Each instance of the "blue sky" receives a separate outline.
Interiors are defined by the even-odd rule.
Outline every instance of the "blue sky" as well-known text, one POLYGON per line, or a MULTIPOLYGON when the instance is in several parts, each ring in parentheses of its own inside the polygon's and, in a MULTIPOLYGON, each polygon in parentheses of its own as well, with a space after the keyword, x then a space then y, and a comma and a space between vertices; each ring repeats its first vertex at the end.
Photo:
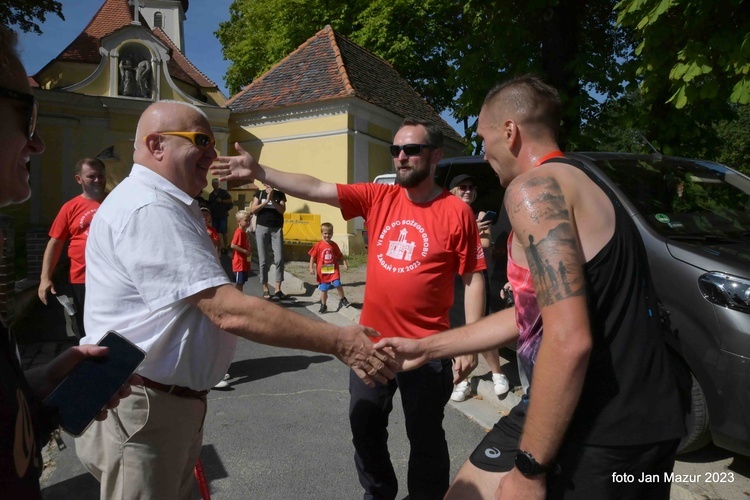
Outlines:
MULTIPOLYGON (((223 92, 229 96, 223 78, 230 61, 224 60, 221 50, 221 45, 214 34, 221 22, 228 20, 229 10, 232 0, 191 0, 186 14, 185 33, 185 53, 193 64, 220 87, 223 92)), ((47 22, 41 25, 42 36, 29 33, 19 33, 21 58, 29 74, 34 74, 55 57, 83 30, 104 2, 104 0, 61 0, 65 22, 53 15, 48 17, 47 22)), ((445 112, 442 117, 459 132, 463 129, 445 112)))

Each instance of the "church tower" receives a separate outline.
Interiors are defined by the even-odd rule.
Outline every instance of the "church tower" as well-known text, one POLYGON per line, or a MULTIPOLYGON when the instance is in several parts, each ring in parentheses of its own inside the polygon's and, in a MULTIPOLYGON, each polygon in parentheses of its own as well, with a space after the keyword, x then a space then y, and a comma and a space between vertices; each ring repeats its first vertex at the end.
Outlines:
POLYGON ((185 54, 184 23, 189 4, 189 0, 129 0, 130 5, 135 6, 138 10, 151 29, 161 27, 167 35, 183 54, 185 54))

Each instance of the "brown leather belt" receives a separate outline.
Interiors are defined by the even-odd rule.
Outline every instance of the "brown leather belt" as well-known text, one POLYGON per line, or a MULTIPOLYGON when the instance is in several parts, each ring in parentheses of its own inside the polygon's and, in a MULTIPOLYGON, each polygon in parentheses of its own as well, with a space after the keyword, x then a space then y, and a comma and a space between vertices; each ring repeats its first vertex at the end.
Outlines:
POLYGON ((208 390, 198 391, 185 387, 174 385, 169 385, 160 383, 142 376, 143 385, 152 389, 171 394, 180 397, 202 399, 209 392, 208 390))

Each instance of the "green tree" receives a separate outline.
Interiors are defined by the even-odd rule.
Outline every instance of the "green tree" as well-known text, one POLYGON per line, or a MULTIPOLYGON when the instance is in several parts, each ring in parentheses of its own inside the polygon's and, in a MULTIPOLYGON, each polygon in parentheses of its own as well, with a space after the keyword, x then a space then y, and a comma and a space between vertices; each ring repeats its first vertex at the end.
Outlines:
MULTIPOLYGON (((617 151, 637 153, 650 153, 654 151, 647 141, 644 125, 650 118, 649 109, 644 103, 643 95, 637 91, 605 102, 593 119, 585 123, 582 134, 590 140, 589 149, 600 151, 617 151)), ((678 156, 701 158, 718 162, 750 175, 750 106, 734 104, 728 107, 729 113, 724 119, 714 121, 710 126, 699 126, 700 135, 711 140, 686 141, 678 147, 671 148, 669 153, 678 156)), ((691 121, 689 110, 681 111, 674 110, 682 114, 684 122, 691 121)))
POLYGON ((634 28, 637 44, 635 54, 638 58, 638 73, 641 78, 641 85, 646 94, 663 89, 666 81, 670 95, 668 99, 676 108, 680 109, 691 103, 709 104, 727 101, 742 104, 750 104, 750 7, 745 0, 622 0, 615 8, 619 11, 618 21, 621 25, 634 28))
POLYGON ((729 120, 723 120, 717 124, 717 134, 721 147, 716 157, 716 161, 736 169, 750 176, 750 106, 746 105, 744 106, 734 106, 737 112, 736 118, 729 120))
POLYGON ((619 24, 633 30, 636 44, 633 59, 637 67, 634 82, 627 89, 632 92, 639 92, 642 98, 642 107, 627 117, 657 148, 666 154, 672 154, 717 157, 721 148, 717 125, 724 120, 733 120, 736 109, 730 103, 747 104, 750 100, 750 9, 741 7, 745 0, 622 0, 617 6, 619 24))
POLYGON ((216 34, 223 47, 224 58, 232 61, 224 78, 230 92, 234 94, 258 77, 326 25, 329 24, 343 33, 350 33, 352 28, 342 28, 353 24, 353 12, 360 11, 367 2, 356 0, 350 2, 319 0, 235 0, 230 7, 230 20, 221 24, 216 34))
POLYGON ((41 30, 36 21, 45 22, 47 13, 52 13, 64 20, 61 2, 54 0, 4 0, 0 5, 0 23, 10 27, 17 26, 21 31, 41 34, 41 30))
POLYGON ((231 19, 217 30, 226 58, 232 62, 225 80, 233 93, 267 70, 326 24, 390 62, 438 112, 448 109, 456 120, 464 123, 469 152, 480 151, 475 139, 475 117, 488 90, 497 82, 513 75, 536 71, 559 90, 564 104, 561 144, 568 149, 593 149, 607 144, 618 150, 644 148, 645 138, 663 153, 717 158, 722 150, 719 124, 733 122, 737 108, 730 104, 747 102, 750 67, 750 9, 740 7, 746 0, 538 0, 516 2, 509 0, 235 0, 230 9, 231 19))
POLYGON ((628 63, 623 61, 630 46, 625 31, 615 26, 614 0, 599 0, 585 3, 575 0, 531 0, 527 2, 463 0, 352 0, 235 0, 230 8, 230 20, 220 26, 217 35, 223 46, 224 56, 232 62, 225 79, 232 94, 249 83, 328 23, 342 34, 387 60, 415 87, 439 113, 448 108, 457 120, 464 120, 470 140, 476 124, 470 123, 468 117, 476 116, 486 93, 496 82, 506 77, 531 71, 539 73, 560 90, 565 104, 563 142, 577 142, 581 119, 591 114, 597 105, 589 93, 612 94, 618 92, 627 76, 628 63))

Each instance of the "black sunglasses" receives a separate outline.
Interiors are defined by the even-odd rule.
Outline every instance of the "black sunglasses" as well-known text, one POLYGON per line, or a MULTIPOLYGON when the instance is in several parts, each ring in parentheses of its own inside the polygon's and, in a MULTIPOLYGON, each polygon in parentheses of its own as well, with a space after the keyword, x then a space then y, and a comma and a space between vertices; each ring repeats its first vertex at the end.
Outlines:
POLYGON ((390 152, 393 157, 397 158, 402 150, 406 156, 410 157, 415 156, 419 156, 422 152, 423 148, 434 148, 434 146, 426 144, 407 144, 402 146, 394 144, 390 146, 390 152))
POLYGON ((0 87, 0 97, 19 101, 27 105, 27 115, 26 120, 27 136, 28 140, 33 140, 37 122, 38 110, 38 103, 33 95, 15 91, 4 87, 0 87))

